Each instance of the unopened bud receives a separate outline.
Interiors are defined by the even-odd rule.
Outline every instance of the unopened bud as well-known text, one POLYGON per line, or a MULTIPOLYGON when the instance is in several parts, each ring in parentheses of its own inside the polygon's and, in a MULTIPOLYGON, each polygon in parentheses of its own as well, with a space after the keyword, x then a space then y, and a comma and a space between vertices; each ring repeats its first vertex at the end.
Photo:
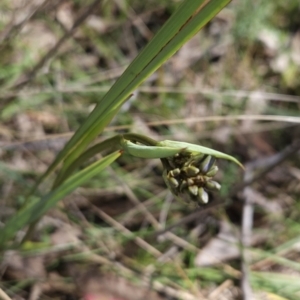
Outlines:
POLYGON ((174 178, 173 177, 169 177, 168 180, 169 183, 172 188, 177 188, 179 185, 178 181, 174 178))
POLYGON ((211 190, 215 190, 219 191, 221 189, 221 185, 218 182, 211 180, 209 182, 208 180, 205 184, 205 187, 211 190))
POLYGON ((169 172, 170 176, 175 177, 179 175, 181 171, 179 170, 181 169, 177 168, 175 169, 174 169, 169 172))
POLYGON ((219 170, 217 166, 212 166, 208 171, 206 174, 206 176, 211 177, 215 176, 218 171, 219 170))
POLYGON ((183 180, 180 186, 179 190, 182 191, 184 191, 182 190, 188 187, 187 181, 185 180, 183 180))
POLYGON ((202 162, 201 161, 199 168, 200 166, 201 172, 205 173, 209 170, 210 164, 212 158, 209 154, 208 156, 206 156, 202 162))
POLYGON ((188 166, 188 167, 183 168, 183 170, 187 175, 188 177, 192 177, 197 175, 198 174, 200 170, 196 167, 192 166, 188 166))
POLYGON ((198 200, 201 202, 199 203, 206 204, 207 204, 209 200, 209 196, 207 192, 202 188, 202 187, 198 189, 198 200))
POLYGON ((187 181, 187 185, 190 186, 194 185, 194 180, 190 178, 188 178, 187 181))
POLYGON ((195 196, 197 196, 198 192, 198 187, 195 185, 191 186, 189 186, 188 189, 191 194, 195 196))

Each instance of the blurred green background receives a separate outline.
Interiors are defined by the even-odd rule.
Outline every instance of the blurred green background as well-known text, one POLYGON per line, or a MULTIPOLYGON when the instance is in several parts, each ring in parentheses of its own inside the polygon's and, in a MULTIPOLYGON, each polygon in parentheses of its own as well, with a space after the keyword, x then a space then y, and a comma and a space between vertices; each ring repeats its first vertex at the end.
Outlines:
MULTIPOLYGON (((299 138, 300 79, 300 1, 235 0, 143 84, 123 107, 106 131, 105 136, 131 131, 148 135, 158 140, 170 139, 196 143, 228 153, 250 167, 246 174, 228 162, 220 162, 221 195, 211 195, 212 200, 230 204, 207 211, 195 219, 175 227, 169 235, 154 237, 153 232, 182 220, 196 209, 174 201, 166 189, 161 176, 162 169, 159 161, 146 161, 126 156, 71 195, 42 219, 32 242, 25 244, 24 249, 3 254, 0 269, 0 287, 14 299, 33 299, 37 289, 40 299, 107 299, 123 284, 126 288, 123 292, 124 299, 138 299, 138 292, 131 294, 133 284, 139 287, 140 299, 246 299, 240 285, 242 274, 247 274, 256 299, 300 299, 299 213, 300 176, 298 151, 242 191, 234 188, 244 177, 266 168, 299 138), (248 272, 241 270, 240 238, 245 218, 244 201, 251 201, 254 212, 250 219, 253 223, 246 253, 248 272), (159 293, 144 296, 150 286, 159 293)), ((44 0, 20 1, 1 0, 0 8, 0 227, 22 205, 26 194, 62 147, 125 68, 173 13, 181 1, 101 1, 70 38, 49 56, 49 52, 76 23, 80 14, 93 2, 80 0, 66 1, 44 0)), ((53 177, 37 191, 40 196, 50 185, 53 177)))

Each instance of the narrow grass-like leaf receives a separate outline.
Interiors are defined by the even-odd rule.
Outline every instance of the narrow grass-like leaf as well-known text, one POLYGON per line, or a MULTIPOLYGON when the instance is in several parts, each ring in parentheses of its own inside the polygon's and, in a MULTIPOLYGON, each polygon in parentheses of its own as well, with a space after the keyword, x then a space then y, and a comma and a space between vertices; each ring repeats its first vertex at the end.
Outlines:
MULTIPOLYGON (((58 166, 58 164, 64 160, 67 155, 67 159, 73 157, 72 154, 74 153, 65 152, 65 147, 57 156, 54 161, 49 167, 46 171, 39 179, 36 183, 34 187, 32 189, 29 194, 33 194, 35 190, 44 179, 58 166)), ((117 112, 113 111, 111 113, 106 115, 104 118, 104 120, 111 120, 117 112)), ((65 171, 77 156, 73 159, 69 159, 70 163, 69 164, 65 164, 63 168, 62 167, 62 172, 66 172, 65 171)), ((81 147, 83 146, 79 144, 78 149, 82 150, 80 149, 84 150, 85 147, 81 147)), ((82 151, 78 152, 81 153, 82 151)), ((110 122, 108 121, 107 121, 108 123, 110 122)))
MULTIPOLYGON (((283 296, 290 300, 298 300, 300 292, 300 286, 299 279, 298 275, 282 274, 278 273, 264 272, 256 272, 252 271, 250 274, 250 280, 253 286, 261 290, 263 286, 263 290, 271 290, 274 292, 278 293, 283 296)), ((274 296, 273 298, 270 297, 269 299, 282 299, 274 296)))
POLYGON ((156 158, 164 158, 168 157, 173 156, 178 153, 185 148, 181 147, 181 148, 170 147, 150 146, 138 145, 133 143, 129 141, 125 140, 122 146, 125 152, 133 156, 141 158, 155 159, 156 158))
POLYGON ((57 165, 68 157, 64 167, 67 168, 80 154, 97 135, 102 132, 125 101, 130 97, 130 93, 158 68, 170 57, 190 38, 214 16, 220 10, 231 1, 229 0, 185 0, 157 34, 131 64, 101 100, 85 122, 77 131, 57 157, 43 178, 53 171, 57 165))
MULTIPOLYGON (((187 41, 194 35, 224 7, 231 0, 216 0, 206 1, 186 0, 183 4, 189 3, 189 5, 178 9, 177 13, 173 15, 162 29, 156 36, 131 64, 104 97, 90 116, 91 120, 93 119, 93 114, 96 113, 95 122, 91 122, 91 128, 86 131, 80 143, 85 147, 109 124, 102 121, 102 119, 110 110, 118 110, 123 103, 128 97, 131 92, 136 88, 150 75, 156 70, 182 46, 187 41), (192 11, 190 8, 198 2, 197 10, 192 11), (180 20, 186 20, 180 27, 180 20), (199 9, 201 9, 196 15, 195 12, 199 9), (203 6, 204 2, 209 4, 203 6), (188 18, 186 14, 190 14, 188 18)), ((76 148, 72 155, 76 156, 80 152, 80 148, 76 148)))
POLYGON ((81 185, 100 172, 108 166, 120 156, 122 152, 121 151, 117 151, 92 164, 83 170, 79 172, 72 176, 67 180, 60 186, 48 194, 44 196, 41 200, 37 201, 33 201, 24 207, 19 211, 8 221, 3 229, 1 229, 0 242, 0 249, 15 235, 15 233, 19 230, 25 226, 37 220, 51 208, 55 206, 57 202, 70 193, 79 186, 81 185))
POLYGON ((153 60, 167 44, 189 20, 193 15, 203 4, 207 0, 185 0, 178 8, 175 12, 150 42, 139 54, 116 82, 98 104, 85 123, 81 126, 73 137, 66 146, 65 149, 70 149, 86 136, 88 141, 93 139, 91 126, 98 128, 96 135, 103 130, 107 124, 103 118, 104 115, 109 111, 114 110, 118 110, 123 103, 128 97, 131 92, 156 69, 162 64, 157 65, 154 69, 143 76, 141 73, 153 60), (132 82, 137 82, 131 87, 129 87, 132 82))
POLYGON ((196 153, 210 155, 219 158, 229 160, 235 163, 244 169, 243 165, 236 159, 233 157, 224 153, 203 146, 182 142, 167 140, 158 142, 158 146, 167 147, 172 147, 176 149, 180 147, 186 149, 184 150, 196 153))
POLYGON ((58 186, 70 176, 73 172, 75 170, 81 165, 91 158, 97 154, 102 152, 104 150, 120 150, 120 142, 121 136, 118 135, 111 138, 105 140, 95 145, 88 149, 84 152, 74 161, 72 163, 69 167, 60 171, 53 185, 53 188, 56 188, 58 186))
MULTIPOLYGON (((118 150, 122 150, 126 151, 126 146, 124 145, 125 141, 129 142, 128 140, 141 143, 144 145, 152 146, 156 146, 158 142, 146 136, 138 134, 132 133, 128 133, 123 135, 117 135, 111 138, 105 140, 93 146, 85 151, 66 168, 63 168, 59 173, 52 187, 55 188, 68 178, 73 172, 77 168, 95 155, 102 152, 104 150, 114 151, 118 150)), ((174 153, 174 148, 173 151, 174 153)))
MULTIPOLYGON (((300 272, 300 263, 293 260, 291 260, 285 257, 278 254, 270 253, 270 252, 254 248, 250 250, 255 254, 255 256, 262 258, 266 258, 275 262, 281 265, 297 271, 300 272)), ((300 288, 300 283, 299 286, 300 288)))

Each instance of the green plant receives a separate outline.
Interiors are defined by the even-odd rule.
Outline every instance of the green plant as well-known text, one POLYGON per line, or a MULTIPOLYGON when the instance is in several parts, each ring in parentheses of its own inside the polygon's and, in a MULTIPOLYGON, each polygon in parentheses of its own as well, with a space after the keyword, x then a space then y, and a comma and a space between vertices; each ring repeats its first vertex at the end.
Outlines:
POLYGON ((213 157, 227 159, 239 164, 233 157, 211 149, 200 146, 172 141, 157 142, 147 137, 134 134, 119 135, 88 148, 93 141, 104 129, 117 113, 124 102, 130 98, 134 89, 156 70, 188 40, 220 11, 231 0, 185 0, 152 40, 140 53, 101 100, 85 122, 80 127, 54 161, 32 190, 23 208, 5 224, 0 239, 0 247, 4 247, 17 231, 30 223, 29 233, 36 221, 49 209, 55 205, 58 201, 108 166, 125 152, 138 157, 147 158, 161 158, 164 168, 164 179, 175 196, 186 198, 186 194, 191 200, 201 203, 206 203, 208 199, 204 188, 219 189, 219 184, 211 180, 212 176, 217 172, 213 157), (50 192, 39 200, 31 197, 41 182, 59 166, 61 167, 57 177, 50 192), (77 173, 73 174, 77 167, 102 150, 111 150, 112 152, 77 173))

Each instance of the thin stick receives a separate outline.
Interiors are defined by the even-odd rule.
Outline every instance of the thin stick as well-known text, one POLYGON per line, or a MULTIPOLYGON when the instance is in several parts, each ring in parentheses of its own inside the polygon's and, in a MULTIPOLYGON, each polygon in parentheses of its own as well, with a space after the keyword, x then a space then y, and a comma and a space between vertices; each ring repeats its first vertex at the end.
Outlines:
MULTIPOLYGON (((161 283, 157 281, 154 281, 153 284, 153 288, 157 291, 163 293, 164 293, 169 296, 177 299, 188 300, 199 300, 199 297, 194 296, 194 295, 184 291, 178 290, 176 290, 171 287, 164 285, 161 283)), ((202 297, 201 299, 203 299, 202 297)))
MULTIPOLYGON (((112 168, 108 168, 114 178, 121 184, 124 189, 124 192, 129 199, 138 207, 145 216, 147 219, 156 230, 162 230, 162 226, 161 225, 156 219, 149 211, 143 203, 139 201, 139 200, 132 191, 127 184, 122 181, 115 173, 112 168)), ((171 241, 175 244, 183 248, 193 252, 198 252, 199 250, 198 248, 185 240, 175 235, 174 233, 170 232, 164 231, 164 237, 171 241)))
POLYGON ((90 203, 91 206, 94 211, 107 223, 116 229, 121 232, 126 236, 132 238, 138 246, 139 246, 157 258, 161 256, 162 254, 161 252, 141 238, 139 237, 135 237, 133 233, 121 224, 112 218, 104 212, 104 211, 90 203))
MULTIPOLYGON (((268 158, 269 159, 264 159, 264 162, 267 163, 264 169, 256 174, 251 178, 247 179, 243 182, 239 183, 232 188, 228 194, 227 199, 231 199, 235 195, 246 187, 257 181, 275 168, 289 157, 296 153, 300 148, 300 139, 295 141, 292 145, 290 145, 285 148, 279 153, 268 158)), ((209 211, 214 208, 223 206, 227 203, 222 200, 218 200, 207 205, 203 208, 199 209, 193 213, 185 217, 164 229, 165 230, 160 230, 154 233, 155 236, 159 235, 174 228, 179 226, 190 222, 198 218, 203 214, 205 214, 209 211)), ((262 161, 260 160, 255 163, 256 168, 262 165, 262 161)))
POLYGON ((7 300, 13 300, 3 291, 0 287, 0 299, 7 300))
POLYGON ((218 299, 219 297, 217 296, 221 295, 221 294, 224 290, 229 289, 232 285, 233 287, 233 281, 229 279, 226 280, 212 292, 209 294, 208 299, 215 300, 213 299, 218 299))
POLYGON ((61 47, 74 33, 77 29, 97 7, 100 1, 101 0, 96 0, 84 11, 83 11, 75 21, 71 29, 64 34, 54 46, 54 47, 49 50, 39 61, 33 68, 33 69, 26 74, 24 79, 12 86, 11 89, 19 89, 23 87, 24 86, 36 76, 38 71, 53 57, 55 56, 55 55, 61 47))
POLYGON ((200 208, 196 210, 196 211, 185 217, 184 217, 178 221, 173 223, 173 224, 168 226, 164 229, 156 231, 154 234, 154 236, 158 236, 167 232, 181 225, 189 223, 196 219, 200 218, 201 215, 206 214, 211 210, 217 207, 220 207, 225 205, 224 201, 219 200, 221 201, 217 201, 207 204, 204 208, 200 208))
MULTIPOLYGON (((243 300, 251 300, 253 296, 252 288, 250 284, 249 267, 249 261, 247 247, 249 247, 251 242, 252 229, 253 225, 253 219, 254 209, 252 201, 249 195, 249 187, 245 187, 243 192, 245 198, 243 208, 242 218, 241 241, 241 269, 242 273, 241 282, 241 288, 243 295, 243 300)), ((246 171, 244 177, 244 181, 246 181, 253 177, 253 170, 246 165, 246 171)))
POLYGON ((261 171, 254 175, 250 178, 248 178, 243 182, 233 187, 230 192, 228 198, 230 198, 237 193, 237 192, 242 190, 247 186, 255 182, 267 174, 284 161, 289 157, 296 153, 300 148, 300 139, 294 141, 291 145, 289 145, 280 152, 266 159, 266 158, 257 161, 252 163, 252 168, 256 167, 256 168, 260 167, 264 164, 265 164, 265 168, 261 171))
POLYGON ((5 41, 11 39, 13 35, 15 36, 24 26, 41 8, 42 7, 46 5, 49 0, 43 1, 45 2, 39 5, 41 6, 35 6, 33 0, 32 0, 28 2, 22 7, 17 8, 13 13, 12 19, 11 20, 9 24, 4 28, 0 34, 0 45, 3 45, 5 41), (15 19, 16 11, 25 11, 29 8, 31 8, 30 6, 33 6, 33 9, 32 9, 27 14, 23 20, 16 24, 15 23, 15 19))
MULTIPOLYGON (((242 115, 234 116, 231 115, 227 116, 214 116, 195 118, 191 119, 165 120, 153 122, 144 123, 148 126, 170 125, 174 123, 179 120, 178 124, 216 121, 217 122, 234 120, 235 119, 242 120, 246 120, 267 121, 272 121, 276 123, 274 125, 278 124, 275 122, 283 122, 290 123, 284 126, 293 126, 293 122, 295 124, 300 123, 300 118, 292 120, 287 120, 286 116, 258 115, 252 115, 252 119, 250 115, 242 115)), ((55 150, 61 149, 67 141, 75 132, 67 132, 65 133, 48 135, 44 137, 35 139, 30 139, 23 141, 18 142, 2 143, 0 141, 0 146, 2 149, 11 150, 18 149, 18 147, 24 147, 28 148, 33 147, 34 144, 39 143, 39 146, 42 150, 46 148, 55 148, 55 150)), ((111 126, 106 128, 104 132, 109 132, 119 130, 126 130, 130 129, 133 125, 123 125, 121 126, 111 126)), ((249 130, 238 129, 233 133, 239 134, 246 133, 250 132, 249 130)), ((270 130, 275 128, 268 128, 263 128, 263 130, 270 130)), ((253 127, 251 129, 251 133, 253 133, 253 127)))
MULTIPOLYGON (((246 97, 254 99, 272 101, 290 102, 299 103, 300 101, 300 97, 292 95, 275 93, 271 93, 260 91, 229 90, 222 91, 218 91, 211 89, 195 88, 187 87, 189 88, 181 87, 160 87, 142 86, 137 89, 138 92, 145 93, 165 93, 188 94, 199 94, 217 97, 227 97, 244 98, 246 97)), ((111 86, 92 87, 88 86, 93 83, 110 79, 120 76, 123 72, 125 68, 120 68, 118 69, 108 70, 104 75, 102 74, 94 80, 87 82, 83 85, 82 83, 74 83, 61 87, 60 90, 47 88, 34 89, 23 91, 17 93, 11 92, 7 92, 0 95, 1 98, 10 97, 18 95, 19 97, 24 96, 28 97, 35 94, 46 93, 79 93, 102 92, 107 92, 111 86)))

